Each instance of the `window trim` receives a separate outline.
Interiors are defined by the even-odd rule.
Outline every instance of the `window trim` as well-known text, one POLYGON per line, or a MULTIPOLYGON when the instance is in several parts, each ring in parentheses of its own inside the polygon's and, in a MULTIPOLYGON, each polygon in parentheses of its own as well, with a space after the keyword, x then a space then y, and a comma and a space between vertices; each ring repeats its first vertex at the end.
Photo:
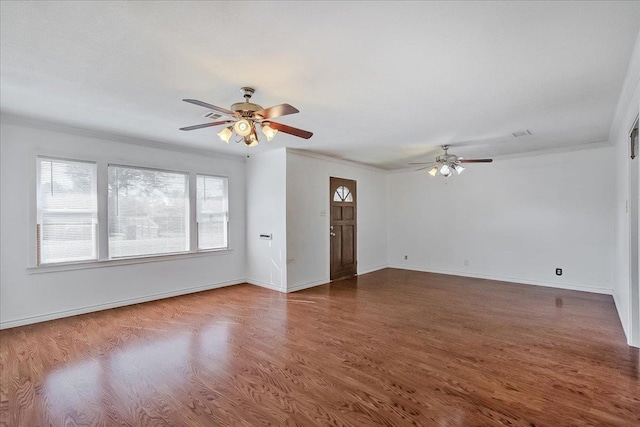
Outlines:
POLYGON ((27 268, 28 274, 36 274, 54 272, 68 271, 109 267, 157 262, 162 262, 201 257, 223 255, 233 253, 234 249, 221 249, 217 250, 211 250, 196 252, 190 252, 141 256, 101 260, 93 260, 39 265, 27 268))
POLYGON ((31 151, 30 159, 28 163, 30 192, 28 201, 29 209, 29 221, 30 225, 28 233, 29 243, 29 263, 26 268, 28 274, 35 274, 62 271, 66 271, 165 261, 230 254, 235 250, 232 244, 230 189, 233 185, 228 174, 220 174, 204 172, 200 169, 188 170, 183 170, 132 164, 124 164, 112 162, 108 156, 98 155, 89 157, 82 154, 75 158, 68 157, 64 154, 51 154, 51 150, 44 151, 36 149, 31 151), (113 258, 108 258, 108 166, 126 167, 184 174, 187 175, 188 189, 189 225, 189 250, 184 252, 156 254, 113 258), (97 222, 98 231, 97 238, 97 259, 80 261, 53 263, 37 265, 37 242, 39 169, 38 165, 39 159, 48 159, 75 162, 94 163, 96 168, 97 222), (198 175, 222 178, 226 179, 227 185, 227 248, 221 248, 197 250, 196 234, 196 179, 198 175))

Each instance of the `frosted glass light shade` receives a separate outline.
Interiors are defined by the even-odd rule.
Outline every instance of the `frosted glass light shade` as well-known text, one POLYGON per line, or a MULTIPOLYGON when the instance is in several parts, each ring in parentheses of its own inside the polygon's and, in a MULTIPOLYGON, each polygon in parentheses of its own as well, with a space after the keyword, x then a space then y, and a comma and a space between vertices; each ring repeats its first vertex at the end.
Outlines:
POLYGON ((224 142, 228 144, 229 142, 229 140, 232 135, 232 127, 230 126, 225 128, 222 131, 217 134, 224 142))
POLYGON ((252 132, 252 127, 250 123, 246 119, 242 119, 242 120, 237 121, 234 126, 234 128, 237 134, 244 137, 248 135, 252 132))
POLYGON ((258 140, 254 134, 250 134, 252 135, 246 136, 244 137, 244 141, 247 146, 249 147, 253 147, 257 145, 258 145, 259 141, 258 140))
POLYGON ((261 129, 263 133, 267 139, 267 141, 271 141, 273 137, 277 134, 278 131, 272 128, 267 124, 263 125, 262 125, 261 129))

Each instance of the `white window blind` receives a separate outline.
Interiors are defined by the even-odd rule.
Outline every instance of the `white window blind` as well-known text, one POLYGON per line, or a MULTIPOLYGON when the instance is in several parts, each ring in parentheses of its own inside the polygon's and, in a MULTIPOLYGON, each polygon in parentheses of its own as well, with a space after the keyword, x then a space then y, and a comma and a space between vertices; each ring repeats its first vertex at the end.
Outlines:
POLYGON ((188 175, 183 173, 119 166, 108 166, 108 219, 109 257, 114 258, 185 252, 189 251, 189 206, 188 175))
POLYGON ((197 210, 198 240, 198 250, 222 249, 228 247, 228 205, 227 178, 202 175, 197 175, 196 189, 197 197, 196 206, 197 210))
POLYGON ((38 186, 37 190, 38 264, 59 263, 92 260, 97 259, 97 214, 96 169, 95 163, 42 158, 38 158, 37 176, 38 186))

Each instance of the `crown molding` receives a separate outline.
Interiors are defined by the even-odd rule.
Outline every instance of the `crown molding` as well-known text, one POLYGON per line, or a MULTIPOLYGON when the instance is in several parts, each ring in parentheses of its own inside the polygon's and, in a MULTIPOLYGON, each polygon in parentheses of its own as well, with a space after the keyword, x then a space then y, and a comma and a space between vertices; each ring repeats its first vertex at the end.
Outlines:
MULTIPOLYGON (((613 148, 609 141, 601 141, 595 142, 569 145, 537 150, 493 156, 490 156, 495 160, 514 160, 518 159, 538 156, 553 155, 573 152, 593 149, 606 148, 613 148)), ((389 174, 398 173, 403 173, 416 171, 416 167, 406 167, 408 168, 397 169, 388 171, 389 174)))
POLYGON ((339 158, 307 150, 286 147, 287 153, 295 154, 307 157, 331 162, 353 167, 374 171, 385 174, 391 172, 390 170, 380 168, 372 165, 349 160, 339 158))
POLYGON ((559 154, 594 149, 612 147, 609 141, 605 140, 606 141, 599 141, 595 142, 574 144, 555 147, 537 150, 533 150, 524 152, 494 156, 493 159, 504 160, 508 160, 521 158, 538 156, 559 154))
POLYGON ((15 125, 50 131, 106 140, 164 150, 183 153, 194 154, 213 158, 224 159, 246 163, 245 155, 235 155, 212 150, 181 146, 161 141, 132 137, 120 134, 64 124, 47 120, 38 119, 31 117, 0 111, 0 123, 10 125, 15 125))
POLYGON ((631 129, 627 129, 624 122, 626 114, 634 97, 634 96, 640 85, 640 33, 639 33, 634 46, 623 85, 620 94, 609 134, 609 139, 612 144, 614 142, 619 131, 623 128, 625 132, 631 129))

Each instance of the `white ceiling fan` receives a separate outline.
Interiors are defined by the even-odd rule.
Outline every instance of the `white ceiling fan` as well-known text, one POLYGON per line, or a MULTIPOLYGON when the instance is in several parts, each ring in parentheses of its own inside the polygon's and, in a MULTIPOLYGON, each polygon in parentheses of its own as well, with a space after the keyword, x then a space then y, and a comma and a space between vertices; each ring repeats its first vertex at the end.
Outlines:
POLYGON ((428 163, 408 163, 411 165, 418 165, 423 166, 415 170, 417 171, 429 169, 428 173, 432 176, 436 176, 439 174, 447 178, 453 175, 454 172, 458 174, 462 173, 466 168, 461 165, 464 163, 490 163, 494 160, 489 158, 483 159, 465 159, 462 157, 448 153, 449 145, 443 145, 440 147, 444 150, 444 154, 438 156, 434 162, 428 163))

